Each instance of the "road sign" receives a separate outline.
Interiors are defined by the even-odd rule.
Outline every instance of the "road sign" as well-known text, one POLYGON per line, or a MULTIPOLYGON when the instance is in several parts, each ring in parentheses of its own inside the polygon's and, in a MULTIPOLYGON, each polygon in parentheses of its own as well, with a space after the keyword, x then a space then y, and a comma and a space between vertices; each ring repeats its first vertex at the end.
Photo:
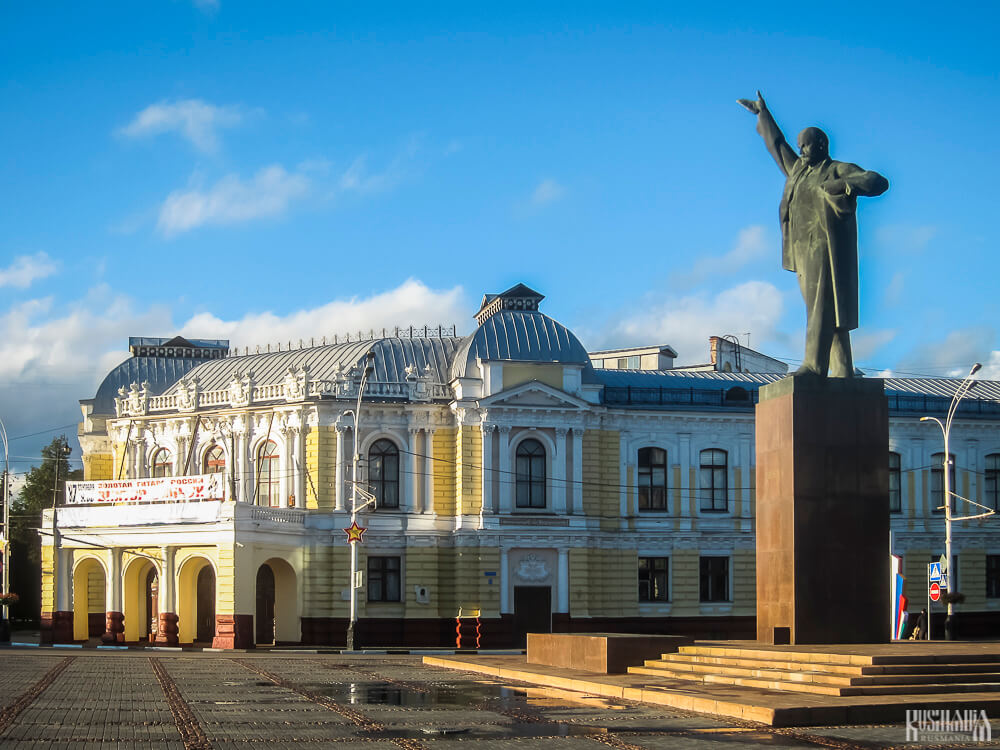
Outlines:
POLYGON ((939 563, 943 574, 948 574, 948 559, 946 555, 942 554, 939 558, 939 563))
POLYGON ((942 567, 940 562, 934 562, 929 564, 928 577, 929 582, 938 582, 942 580, 942 567))
POLYGON ((930 583, 929 592, 929 596, 931 600, 935 602, 939 601, 941 594, 941 586, 936 582, 930 583))

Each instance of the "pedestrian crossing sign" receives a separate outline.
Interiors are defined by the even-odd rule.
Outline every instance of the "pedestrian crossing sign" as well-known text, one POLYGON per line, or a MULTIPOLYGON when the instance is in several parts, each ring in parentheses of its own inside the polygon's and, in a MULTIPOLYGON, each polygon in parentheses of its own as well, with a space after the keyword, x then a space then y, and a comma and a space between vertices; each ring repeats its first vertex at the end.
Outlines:
POLYGON ((933 562, 929 564, 928 577, 929 582, 939 582, 943 579, 940 562, 933 562))

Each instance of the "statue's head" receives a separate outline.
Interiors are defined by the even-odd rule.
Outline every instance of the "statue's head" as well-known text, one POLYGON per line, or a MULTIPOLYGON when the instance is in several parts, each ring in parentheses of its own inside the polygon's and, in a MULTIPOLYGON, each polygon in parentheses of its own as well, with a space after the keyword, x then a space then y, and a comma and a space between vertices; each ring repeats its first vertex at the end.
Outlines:
POLYGON ((818 164, 829 156, 829 140, 825 132, 816 127, 809 127, 800 132, 798 139, 798 144, 801 156, 810 165, 818 164))

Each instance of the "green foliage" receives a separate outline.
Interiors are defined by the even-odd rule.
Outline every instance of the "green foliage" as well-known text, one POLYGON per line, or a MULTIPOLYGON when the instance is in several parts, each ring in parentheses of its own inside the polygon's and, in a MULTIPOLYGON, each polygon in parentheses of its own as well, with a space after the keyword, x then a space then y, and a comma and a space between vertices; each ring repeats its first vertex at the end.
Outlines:
POLYGON ((57 465, 59 483, 57 495, 61 503, 64 497, 64 481, 84 478, 82 470, 70 470, 68 455, 63 453, 63 448, 67 443, 66 436, 59 436, 41 450, 42 463, 32 468, 20 493, 13 501, 11 507, 11 590, 19 594, 20 601, 10 608, 11 618, 36 621, 40 615, 41 559, 41 539, 37 531, 40 527, 42 510, 52 507, 54 492, 56 488, 56 473, 57 465))

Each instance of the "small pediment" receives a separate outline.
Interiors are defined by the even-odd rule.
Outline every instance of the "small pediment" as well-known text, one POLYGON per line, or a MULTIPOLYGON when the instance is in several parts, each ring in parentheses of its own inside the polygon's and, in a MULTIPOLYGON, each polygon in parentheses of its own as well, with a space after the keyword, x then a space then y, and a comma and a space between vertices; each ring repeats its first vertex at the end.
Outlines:
POLYGON ((479 401, 479 407, 504 407, 578 409, 590 407, 586 402, 558 389, 536 380, 532 380, 509 389, 492 395, 479 401))

